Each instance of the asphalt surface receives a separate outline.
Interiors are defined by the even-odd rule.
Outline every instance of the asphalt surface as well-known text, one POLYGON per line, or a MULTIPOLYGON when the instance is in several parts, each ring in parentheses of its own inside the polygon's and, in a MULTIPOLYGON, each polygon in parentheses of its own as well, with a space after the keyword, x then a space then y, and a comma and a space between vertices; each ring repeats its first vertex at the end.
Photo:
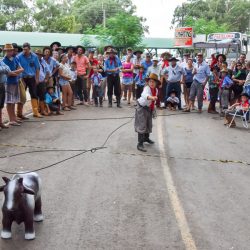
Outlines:
MULTIPOLYGON (((250 220, 249 216, 250 200, 250 166, 238 163, 223 163, 218 160, 238 160, 250 162, 249 147, 250 131, 242 128, 230 129, 225 128, 221 119, 216 116, 193 113, 184 115, 180 112, 173 113, 163 110, 157 114, 174 114, 174 116, 159 116, 154 122, 154 129, 152 137, 157 143, 153 146, 147 146, 148 151, 145 155, 136 150, 137 136, 134 131, 132 121, 121 128, 112 135, 107 143, 107 148, 93 153, 87 153, 40 172, 43 184, 42 197, 45 221, 35 224, 36 239, 32 241, 24 241, 24 226, 13 224, 11 240, 0 240, 0 249, 58 250, 77 249, 116 249, 120 250, 145 249, 155 250, 168 249, 197 249, 206 250, 235 249, 244 250, 250 249, 250 220)), ((124 119, 84 121, 80 118, 126 117, 134 115, 134 109, 124 105, 123 109, 112 108, 78 107, 77 111, 68 112, 63 116, 56 116, 27 122, 20 127, 6 130, 0 132, 0 156, 34 150, 38 148, 85 149, 101 146, 109 134, 115 129, 131 119, 124 119), (56 122, 52 119, 67 120, 56 122)), ((31 170, 49 165, 78 153, 79 152, 42 152, 0 159, 0 169, 12 171, 31 170)))

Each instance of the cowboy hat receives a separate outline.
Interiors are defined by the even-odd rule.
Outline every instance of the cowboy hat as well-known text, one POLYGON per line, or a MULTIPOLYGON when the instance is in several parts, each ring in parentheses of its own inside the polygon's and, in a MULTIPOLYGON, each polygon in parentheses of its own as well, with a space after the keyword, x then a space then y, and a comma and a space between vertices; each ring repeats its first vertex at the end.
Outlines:
POLYGON ((117 51, 115 49, 111 48, 107 50, 106 53, 108 54, 112 53, 117 54, 117 51))
POLYGON ((159 61, 159 60, 157 56, 153 56, 152 61, 159 61))
POLYGON ((143 51, 139 50, 137 50, 132 53, 135 55, 138 53, 143 54, 143 51))
POLYGON ((115 48, 111 45, 108 45, 104 47, 104 51, 106 51, 110 48, 115 48))
POLYGON ((90 49, 89 48, 88 53, 95 53, 95 49, 90 49))
POLYGON ((162 58, 165 56, 171 57, 172 56, 171 53, 170 54, 167 50, 165 53, 164 51, 161 55, 162 58))
POLYGON ((43 56, 43 51, 42 53, 41 49, 36 49, 35 52, 35 54, 43 56))
POLYGON ((56 41, 52 43, 51 43, 50 47, 53 48, 54 45, 58 45, 56 46, 61 47, 61 43, 56 41))
POLYGON ((76 48, 73 46, 71 45, 65 48, 66 53, 69 49, 72 49, 74 52, 76 48))
POLYGON ((81 45, 77 45, 76 48, 76 52, 80 47, 83 51, 83 53, 85 53, 86 49, 81 45))
POLYGON ((153 73, 151 73, 146 79, 146 81, 149 81, 151 79, 157 82, 157 84, 161 84, 161 83, 158 78, 158 75, 153 73))
POLYGON ((3 51, 7 51, 14 50, 14 48, 12 44, 5 44, 3 50, 3 51))
POLYGON ((216 57, 217 61, 220 56, 222 57, 225 62, 227 58, 226 57, 224 54, 218 54, 216 57))
POLYGON ((65 48, 63 47, 59 47, 54 50, 57 51, 62 50, 64 54, 65 50, 65 48))
POLYGON ((14 49, 18 49, 18 51, 19 53, 23 51, 22 47, 17 45, 17 43, 12 43, 12 47, 13 45, 14 49))
POLYGON ((246 97, 249 99, 250 97, 247 93, 243 92, 241 95, 241 96, 245 96, 246 97))
POLYGON ((172 57, 169 59, 168 60, 169 62, 176 61, 176 62, 180 60, 176 59, 178 58, 172 57))

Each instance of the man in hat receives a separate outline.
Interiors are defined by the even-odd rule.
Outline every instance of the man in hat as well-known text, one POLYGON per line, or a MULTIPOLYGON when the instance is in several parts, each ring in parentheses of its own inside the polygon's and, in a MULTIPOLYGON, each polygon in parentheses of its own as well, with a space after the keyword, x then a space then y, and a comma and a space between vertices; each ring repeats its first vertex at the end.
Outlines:
POLYGON ((198 53, 197 58, 197 63, 195 64, 193 72, 194 76, 193 78, 193 82, 190 89, 189 103, 187 108, 184 112, 190 112, 191 109, 194 105, 195 99, 197 95, 198 105, 198 112, 200 113, 202 112, 203 102, 203 97, 204 89, 209 79, 210 73, 210 68, 208 64, 204 61, 202 53, 198 53))
POLYGON ((22 78, 25 84, 26 89, 28 86, 31 98, 31 102, 32 106, 33 114, 34 117, 40 118, 42 117, 38 111, 38 104, 37 87, 39 80, 40 67, 38 58, 36 54, 31 51, 31 47, 29 43, 24 43, 23 46, 23 52, 21 52, 18 56, 19 61, 21 65, 24 70, 22 74, 22 78))
POLYGON ((153 73, 157 75, 159 80, 160 80, 161 72, 161 66, 157 63, 159 63, 159 60, 157 56, 154 56, 152 60, 153 63, 152 64, 149 68, 148 66, 147 72, 147 76, 148 76, 152 73, 153 73))
POLYGON ((122 69, 122 64, 116 53, 114 49, 109 49, 111 50, 107 51, 109 56, 108 59, 105 60, 104 67, 107 74, 108 95, 109 107, 112 107, 112 99, 113 93, 115 94, 117 102, 117 107, 119 108, 121 107, 120 103, 121 99, 121 90, 120 77, 119 75, 121 67, 122 69))
POLYGON ((127 51, 126 55, 123 56, 121 60, 122 63, 126 62, 126 59, 129 54, 131 57, 131 62, 133 62, 133 60, 135 57, 133 53, 133 52, 132 48, 128 47, 130 48, 127 48, 127 51))
POLYGON ((164 73, 165 76, 167 81, 166 95, 165 100, 166 101, 169 96, 170 98, 170 95, 171 91, 175 90, 177 94, 178 100, 179 98, 178 109, 181 110, 182 110, 181 99, 181 84, 183 84, 185 83, 185 79, 186 73, 184 69, 179 65, 177 65, 177 63, 179 60, 174 57, 173 57, 169 59, 170 66, 168 67, 164 73))
POLYGON ((20 98, 19 87, 18 82, 19 84, 19 77, 18 77, 23 71, 23 69, 20 64, 17 58, 18 57, 13 57, 14 49, 14 47, 10 44, 5 44, 4 48, 5 54, 3 61, 10 69, 15 75, 15 76, 8 75, 7 77, 6 86, 6 96, 5 101, 7 105, 7 110, 9 118, 9 125, 16 126, 20 126, 20 121, 17 117, 15 113, 15 104, 20 102, 20 98))
POLYGON ((183 59, 181 63, 181 65, 183 68, 187 67, 187 63, 189 58, 190 58, 190 53, 188 52, 183 54, 183 59))
POLYGON ((48 116, 48 114, 46 110, 45 99, 46 89, 50 75, 50 71, 48 67, 48 65, 43 58, 43 53, 40 49, 36 49, 35 52, 39 59, 40 70, 39 75, 39 83, 37 87, 37 92, 39 99, 39 104, 40 110, 42 115, 47 116, 48 116))
POLYGON ((50 47, 52 50, 53 51, 54 51, 60 47, 61 47, 61 43, 56 41, 52 43, 51 43, 50 47))
POLYGON ((149 67, 152 66, 153 63, 151 59, 151 55, 152 54, 148 53, 147 52, 145 60, 142 62, 142 66, 143 66, 145 72, 147 73, 149 67))
POLYGON ((90 63, 88 58, 89 57, 85 56, 85 49, 83 46, 79 45, 76 48, 77 54, 73 59, 74 62, 76 62, 77 68, 77 79, 75 83, 78 96, 80 100, 80 103, 77 105, 84 105, 89 106, 88 102, 88 98, 87 83, 88 75, 90 67, 90 63), (84 99, 84 103, 83 101, 84 99))

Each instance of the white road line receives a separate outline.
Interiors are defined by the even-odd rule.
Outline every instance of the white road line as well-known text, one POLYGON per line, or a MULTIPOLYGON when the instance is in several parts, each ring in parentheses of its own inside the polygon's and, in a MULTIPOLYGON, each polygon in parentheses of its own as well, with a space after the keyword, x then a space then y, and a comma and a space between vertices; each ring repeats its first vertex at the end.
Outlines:
POLYGON ((183 241, 187 250, 197 250, 194 240, 190 232, 190 231, 184 211, 176 189, 168 162, 166 151, 164 144, 163 135, 163 128, 162 124, 164 120, 163 119, 162 117, 158 117, 157 120, 158 144, 159 142, 160 155, 164 156, 160 157, 161 161, 161 164, 163 168, 166 185, 171 204, 175 215, 176 219, 182 238, 183 241))

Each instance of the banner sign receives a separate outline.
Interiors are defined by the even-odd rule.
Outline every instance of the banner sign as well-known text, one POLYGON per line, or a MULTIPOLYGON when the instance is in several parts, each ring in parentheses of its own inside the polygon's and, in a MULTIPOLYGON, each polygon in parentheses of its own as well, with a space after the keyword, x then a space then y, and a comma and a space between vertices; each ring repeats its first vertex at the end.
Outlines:
POLYGON ((193 28, 191 27, 180 27, 175 29, 175 47, 192 47, 193 45, 193 28))

